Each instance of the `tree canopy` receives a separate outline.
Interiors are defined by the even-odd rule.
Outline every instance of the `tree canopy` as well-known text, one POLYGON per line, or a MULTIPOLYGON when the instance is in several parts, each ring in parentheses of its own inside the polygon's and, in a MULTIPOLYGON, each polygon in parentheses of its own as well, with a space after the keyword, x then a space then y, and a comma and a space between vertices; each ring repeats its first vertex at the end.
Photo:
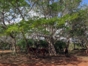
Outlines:
POLYGON ((26 40, 32 38, 30 39, 40 40, 41 37, 49 43, 49 52, 51 54, 56 54, 54 46, 53 46, 58 39, 59 41, 61 37, 66 37, 67 39, 69 35, 69 38, 78 37, 83 37, 85 35, 84 39, 87 35, 87 30, 88 22, 87 24, 88 18, 87 20, 88 14, 88 6, 79 7, 82 0, 7 0, 0 0, 0 37, 5 36, 13 38, 12 41, 12 45, 14 48, 14 51, 16 47, 13 46, 15 46, 18 41, 19 43, 19 39, 24 39, 27 45, 28 41, 26 40), (50 49, 51 48, 52 46, 52 49, 50 49))

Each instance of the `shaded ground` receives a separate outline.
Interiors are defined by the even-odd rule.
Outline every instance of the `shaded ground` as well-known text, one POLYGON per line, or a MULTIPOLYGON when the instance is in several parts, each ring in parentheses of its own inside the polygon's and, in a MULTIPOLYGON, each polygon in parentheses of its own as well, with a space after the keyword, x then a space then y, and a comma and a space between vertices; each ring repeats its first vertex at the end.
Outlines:
POLYGON ((33 56, 31 57, 26 54, 22 53, 12 56, 14 55, 6 53, 9 51, 5 52, 0 56, 0 66, 87 66, 88 64, 88 57, 86 56, 75 56, 71 55, 70 57, 66 57, 63 55, 58 56, 54 57, 55 56, 49 57, 37 57, 33 56))

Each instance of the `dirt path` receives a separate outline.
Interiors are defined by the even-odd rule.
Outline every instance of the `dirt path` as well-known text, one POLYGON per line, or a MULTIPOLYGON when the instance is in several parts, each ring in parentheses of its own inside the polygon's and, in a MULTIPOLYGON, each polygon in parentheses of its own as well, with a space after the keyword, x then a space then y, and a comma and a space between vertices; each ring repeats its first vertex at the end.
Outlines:
POLYGON ((11 53, 13 51, 9 50, 0 50, 0 53, 11 53))
POLYGON ((3 57, 2 61, 0 58, 0 66, 88 66, 88 56, 87 58, 85 57, 86 58, 82 57, 78 58, 78 59, 75 57, 68 58, 64 57, 60 57, 46 58, 47 59, 43 58, 45 59, 39 58, 32 58, 28 59, 27 57, 21 57, 21 55, 18 59, 18 57, 14 58, 16 57, 8 58, 4 59, 3 57))
POLYGON ((44 64, 40 63, 36 64, 14 64, 4 63, 0 63, 0 66, 88 66, 88 62, 82 62, 78 64, 60 64, 62 65, 58 64, 49 64, 51 63, 44 64))
POLYGON ((14 56, 11 54, 6 53, 6 54, 1 55, 0 58, 0 66, 88 66, 88 56, 72 56, 72 55, 69 57, 62 56, 52 57, 39 57, 35 58, 35 56, 33 57, 28 56, 28 55, 23 53, 15 55, 14 56))

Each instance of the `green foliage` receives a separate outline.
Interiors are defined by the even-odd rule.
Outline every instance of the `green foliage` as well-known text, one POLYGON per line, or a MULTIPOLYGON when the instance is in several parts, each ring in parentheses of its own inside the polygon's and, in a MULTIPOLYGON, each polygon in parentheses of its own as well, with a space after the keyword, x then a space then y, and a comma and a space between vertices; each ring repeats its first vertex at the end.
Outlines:
POLYGON ((26 0, 0 0, 0 11, 1 11, 5 10, 3 11, 7 12, 11 9, 16 7, 20 7, 27 6, 25 7, 30 6, 24 1, 26 0))
POLYGON ((25 50, 26 49, 26 45, 25 40, 20 40, 17 42, 17 46, 19 46, 21 50, 25 50))
POLYGON ((57 21, 58 25, 59 26, 60 26, 64 25, 66 21, 71 21, 77 18, 78 17, 78 13, 75 13, 71 15, 68 14, 60 18, 56 17, 47 19, 41 18, 33 21, 32 27, 37 27, 42 25, 43 26, 45 24, 50 25, 54 25, 57 21))
POLYGON ((11 25, 11 27, 10 25, 6 31, 7 32, 18 32, 19 30, 19 29, 17 25, 11 25))
POLYGON ((72 15, 68 14, 60 18, 58 18, 58 25, 56 26, 60 27, 64 27, 62 26, 67 22, 71 22, 77 18, 78 18, 78 13, 73 13, 72 15))
POLYGON ((33 39, 29 39, 27 40, 30 47, 35 47, 35 41, 33 39))
MULTIPOLYGON (((80 10, 80 12, 76 12, 77 7, 78 9, 78 5, 79 5, 81 0, 57 0, 57 2, 55 2, 52 0, 53 1, 49 0, 31 0, 31 4, 33 5, 34 3, 34 7, 36 6, 36 8, 34 8, 33 9, 40 12, 42 14, 48 17, 46 18, 34 18, 30 19, 27 21, 23 19, 23 20, 16 24, 12 25, 7 25, 6 29, 2 29, 4 28, 0 27, 0 33, 1 34, 5 35, 3 34, 9 35, 10 33, 14 34, 13 33, 19 34, 17 33, 23 32, 24 34, 25 36, 25 34, 36 33, 38 32, 39 34, 42 33, 40 34, 51 36, 49 35, 51 34, 52 37, 53 35, 51 33, 54 33, 49 31, 51 31, 51 29, 57 29, 58 31, 58 28, 66 28, 68 31, 72 29, 72 27, 64 26, 66 22, 73 24, 76 22, 77 25, 76 26, 80 25, 81 20, 85 20, 87 18, 87 14, 86 16, 87 12, 84 10, 80 10), (63 14, 64 11, 65 13, 66 8, 67 10, 69 13, 70 14, 65 14, 63 17, 63 15, 59 17, 58 16, 57 17, 58 13, 63 14), (50 1, 52 2, 50 5, 50 1)), ((20 8, 23 7, 28 7, 28 4, 24 1, 26 0, 0 0, 0 12, 4 12, 5 13, 9 12, 10 8, 11 9, 14 11, 12 12, 16 14, 20 15, 19 14, 23 15, 24 19, 25 17, 25 15, 21 13, 23 13, 26 10, 23 10, 23 12, 19 12, 21 11, 20 8)), ((63 49, 65 47, 65 43, 61 41, 57 41, 55 45, 55 46, 57 50, 59 49, 63 49)), ((71 31, 75 32, 73 33, 75 34, 77 33, 78 35, 82 35, 84 31, 84 29, 80 29, 80 27, 75 27, 75 29, 71 31)), ((20 39, 17 44, 18 45, 23 49, 27 48, 26 47, 26 45, 25 41, 20 39)), ((40 40, 40 43, 41 47, 47 47, 47 45, 48 45, 46 41, 44 41, 40 40)), ((35 40, 28 40, 28 44, 32 47, 35 46, 34 41, 35 40)), ((3 17, 8 17, 9 16, 5 16, 3 17)), ((2 18, 4 19, 6 18, 2 18)))
POLYGON ((40 43, 39 47, 47 48, 48 46, 48 42, 44 40, 40 40, 39 43, 40 43))
POLYGON ((54 46, 55 46, 56 52, 59 53, 57 52, 62 52, 66 46, 66 43, 62 41, 57 41, 54 46))
POLYGON ((23 30, 25 32, 26 32, 31 29, 34 28, 33 24, 35 21, 30 19, 29 21, 23 21, 25 20, 20 21, 17 25, 18 26, 20 31, 23 30))
POLYGON ((0 43, 0 49, 3 50, 10 50, 10 44, 6 43, 2 42, 4 43, 0 43))
POLYGON ((3 29, 0 25, 0 36, 6 35, 5 34, 5 29, 3 29))
MULTIPOLYGON (((72 36, 80 36, 85 35, 86 28, 87 24, 86 20, 88 20, 86 18, 88 17, 87 14, 86 8, 85 10, 79 10, 78 13, 78 18, 76 18, 76 19, 72 21, 72 28, 71 32, 70 32, 72 36)), ((75 15, 74 14, 74 16, 75 16, 75 15)))
POLYGON ((59 2, 55 2, 49 5, 49 7, 50 7, 52 11, 58 11, 62 8, 61 7, 58 3, 59 2))
POLYGON ((26 0, 8 0, 9 4, 10 2, 11 4, 16 6, 17 3, 19 7, 22 6, 27 6, 28 4, 24 1, 26 0))
POLYGON ((10 7, 9 2, 8 4, 7 0, 0 0, 0 11, 4 11, 2 10, 7 11, 9 11, 10 7))
MULTIPOLYGON (((19 40, 17 43, 17 47, 18 46, 23 50, 27 49, 26 48, 26 44, 25 40, 21 39, 23 40, 19 40)), ((34 47, 35 46, 34 42, 35 41, 31 39, 27 39, 27 41, 30 47, 34 47)))

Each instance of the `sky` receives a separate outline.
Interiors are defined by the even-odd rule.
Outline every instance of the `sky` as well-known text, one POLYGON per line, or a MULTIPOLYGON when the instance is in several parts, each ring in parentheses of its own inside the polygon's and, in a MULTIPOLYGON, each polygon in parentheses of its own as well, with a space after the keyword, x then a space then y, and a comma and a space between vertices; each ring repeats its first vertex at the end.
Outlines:
POLYGON ((88 0, 82 0, 82 4, 81 2, 82 6, 83 4, 87 4, 88 6, 88 0))
MULTIPOLYGON (((87 4, 88 6, 88 0, 82 0, 81 5, 87 4)), ((24 0, 27 2, 30 4, 28 1, 29 0, 24 0)), ((58 0, 54 0, 56 1, 58 0)))

